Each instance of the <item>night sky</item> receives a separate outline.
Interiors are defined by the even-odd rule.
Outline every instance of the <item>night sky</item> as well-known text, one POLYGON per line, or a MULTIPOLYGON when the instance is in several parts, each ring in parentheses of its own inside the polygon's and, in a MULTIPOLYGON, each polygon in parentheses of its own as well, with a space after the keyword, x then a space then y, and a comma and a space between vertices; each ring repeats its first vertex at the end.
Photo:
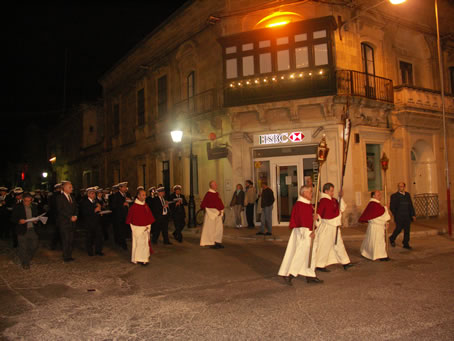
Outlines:
POLYGON ((8 81, 3 84, 7 91, 2 91, 2 98, 0 132, 4 140, 10 141, 6 148, 2 148, 2 158, 20 159, 20 154, 10 152, 21 139, 20 134, 29 123, 37 123, 45 127, 53 124, 64 106, 64 90, 65 61, 67 66, 67 76, 66 109, 81 102, 95 100, 101 97, 102 91, 97 79, 158 25, 186 1, 182 0, 162 1, 142 1, 136 0, 83 2, 67 0, 44 5, 40 2, 16 4, 14 25, 9 27, 7 52, 8 62, 6 70, 8 81))

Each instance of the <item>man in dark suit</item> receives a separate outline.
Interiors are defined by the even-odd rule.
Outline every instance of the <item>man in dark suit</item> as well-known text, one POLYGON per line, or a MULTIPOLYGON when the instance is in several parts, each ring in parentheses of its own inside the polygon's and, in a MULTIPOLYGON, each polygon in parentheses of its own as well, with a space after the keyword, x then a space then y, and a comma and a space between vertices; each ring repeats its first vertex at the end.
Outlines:
POLYGON ((87 195, 81 200, 80 207, 80 214, 82 223, 86 230, 86 242, 87 252, 89 256, 94 256, 93 247, 96 255, 104 256, 102 251, 103 243, 103 232, 99 212, 101 211, 101 207, 100 203, 96 199, 96 187, 91 187, 86 189, 87 195))
POLYGON ((111 196, 112 222, 114 235, 114 239, 117 245, 118 245, 125 250, 127 250, 126 237, 129 226, 126 223, 126 219, 128 212, 129 204, 127 201, 127 190, 128 192, 127 182, 123 182, 118 184, 118 192, 117 192, 111 196))
POLYGON ((406 186, 404 182, 400 182, 398 185, 398 192, 392 194, 390 202, 390 209, 394 217, 396 227, 392 235, 389 237, 390 243, 395 248, 395 240, 402 230, 403 228, 404 230, 403 247, 410 250, 413 248, 409 245, 410 235, 410 227, 411 221, 416 219, 415 215, 415 211, 412 202, 411 197, 409 193, 404 190, 406 186))
POLYGON ((184 195, 181 193, 182 187, 179 185, 175 185, 173 188, 173 193, 171 194, 169 199, 170 203, 170 208, 175 227, 175 231, 173 233, 174 238, 181 243, 183 239, 182 232, 184 228, 185 224, 185 210, 184 206, 187 206, 187 202, 184 195))
POLYGON ((151 227, 152 235, 152 243, 156 244, 158 240, 161 233, 162 232, 164 243, 165 244, 169 245, 173 244, 169 241, 168 232, 168 225, 169 207, 168 203, 164 200, 165 192, 165 188, 160 186, 157 190, 157 196, 152 199, 152 205, 151 209, 153 215, 156 220, 151 227))
POLYGON ((72 195, 73 187, 71 182, 67 181, 62 182, 62 194, 57 196, 56 197, 56 223, 59 229, 63 252, 63 258, 65 262, 75 261, 72 254, 74 235, 78 213, 78 207, 74 196, 72 195))
POLYGON ((39 246, 39 240, 35 228, 37 222, 27 222, 26 220, 33 218, 37 216, 37 208, 32 203, 33 197, 27 193, 23 197, 23 201, 15 206, 13 209, 11 217, 11 221, 14 225, 15 230, 18 240, 18 256, 24 269, 30 269, 30 263, 39 246))

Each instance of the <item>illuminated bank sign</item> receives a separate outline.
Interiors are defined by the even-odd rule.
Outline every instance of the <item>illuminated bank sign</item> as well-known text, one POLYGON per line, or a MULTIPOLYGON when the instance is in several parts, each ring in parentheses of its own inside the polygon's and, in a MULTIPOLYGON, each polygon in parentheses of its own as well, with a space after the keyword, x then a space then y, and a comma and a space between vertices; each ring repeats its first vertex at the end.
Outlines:
POLYGON ((293 132, 291 133, 286 132, 282 133, 272 134, 259 135, 259 144, 261 145, 272 144, 283 144, 290 143, 303 142, 303 138, 306 136, 301 132, 293 132))

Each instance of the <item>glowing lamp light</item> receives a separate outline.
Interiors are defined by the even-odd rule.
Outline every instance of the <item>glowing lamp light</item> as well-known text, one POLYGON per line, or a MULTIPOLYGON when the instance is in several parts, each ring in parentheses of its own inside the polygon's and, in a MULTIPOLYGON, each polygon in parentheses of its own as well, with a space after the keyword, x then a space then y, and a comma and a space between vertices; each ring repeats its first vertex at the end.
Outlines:
POLYGON ((49 162, 53 163, 56 162, 56 157, 54 156, 50 158, 49 161, 49 162))
POLYGON ((173 141, 173 142, 178 143, 182 141, 183 133, 183 131, 179 130, 173 130, 175 131, 171 131, 171 137, 173 141))
POLYGON ((267 27, 272 27, 281 26, 285 25, 289 23, 289 21, 280 21, 282 22, 271 23, 266 26, 267 27))
POLYGON ((391 4, 396 5, 402 4, 403 3, 407 1, 405 0, 389 0, 391 4))
POLYGON ((48 177, 48 173, 47 172, 43 172, 42 175, 43 178, 47 178, 48 177))
POLYGON ((257 85, 259 82, 259 80, 256 79, 255 82, 257 85))
POLYGON ((300 14, 293 12, 285 12, 277 11, 263 18, 253 27, 257 29, 262 28, 268 28, 281 27, 293 22, 300 21, 304 19, 300 14))

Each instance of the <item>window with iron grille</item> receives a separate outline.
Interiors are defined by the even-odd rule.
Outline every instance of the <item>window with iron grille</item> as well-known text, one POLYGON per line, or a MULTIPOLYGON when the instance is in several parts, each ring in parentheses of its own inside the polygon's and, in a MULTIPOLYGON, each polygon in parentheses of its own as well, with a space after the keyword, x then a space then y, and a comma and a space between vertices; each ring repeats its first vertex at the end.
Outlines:
POLYGON ((141 126, 145 124, 145 104, 144 93, 144 89, 140 89, 137 93, 137 122, 138 126, 141 126))
POLYGON ((165 75, 158 79, 157 93, 158 99, 158 117, 161 118, 165 117, 167 113, 168 108, 167 87, 167 76, 165 75))

